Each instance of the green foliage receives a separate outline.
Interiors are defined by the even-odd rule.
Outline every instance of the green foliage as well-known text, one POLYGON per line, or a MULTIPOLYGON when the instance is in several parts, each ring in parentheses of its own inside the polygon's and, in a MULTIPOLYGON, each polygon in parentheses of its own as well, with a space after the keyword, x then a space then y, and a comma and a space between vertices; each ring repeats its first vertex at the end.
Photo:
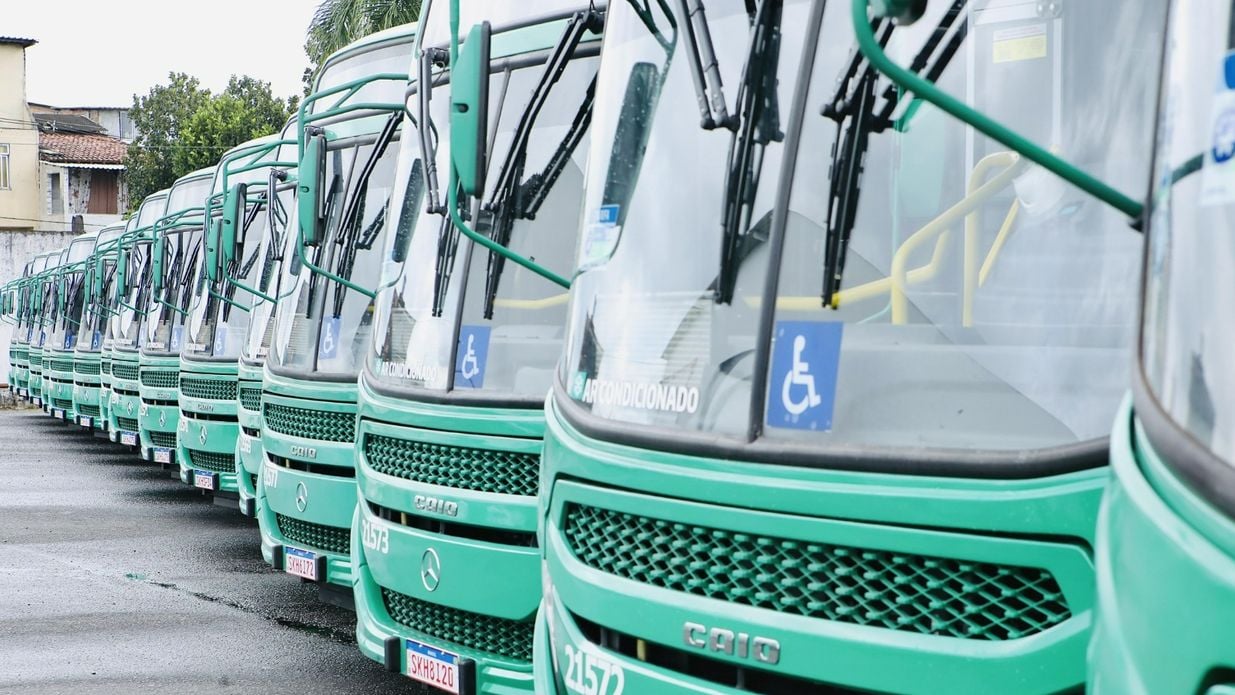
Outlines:
POLYGON ((224 92, 211 98, 195 112, 184 126, 180 143, 182 147, 174 150, 172 158, 175 170, 183 174, 204 167, 213 165, 225 151, 243 142, 281 130, 292 111, 295 101, 275 98, 271 93, 269 83, 250 78, 233 76, 224 92))
POLYGON ((128 150, 125 173, 132 208, 136 208, 147 195, 170 185, 179 177, 194 170, 212 165, 229 149, 248 140, 281 130, 298 105, 297 96, 284 100, 272 96, 269 83, 245 76, 233 76, 225 90, 216 96, 201 88, 198 80, 183 73, 170 73, 168 84, 154 86, 145 97, 135 97, 131 117, 138 135, 128 150))
POLYGON ((187 122, 210 98, 209 91, 201 88, 198 79, 183 73, 171 72, 167 84, 154 86, 145 97, 135 95, 130 117, 138 135, 127 151, 125 175, 132 207, 137 207, 147 195, 170 185, 183 172, 177 173, 172 157, 187 122))
POLYGON ((308 28, 305 48, 312 66, 303 77, 306 95, 310 93, 314 77, 325 60, 333 53, 353 42, 370 34, 389 28, 416 21, 421 11, 422 0, 324 0, 319 6, 308 28))

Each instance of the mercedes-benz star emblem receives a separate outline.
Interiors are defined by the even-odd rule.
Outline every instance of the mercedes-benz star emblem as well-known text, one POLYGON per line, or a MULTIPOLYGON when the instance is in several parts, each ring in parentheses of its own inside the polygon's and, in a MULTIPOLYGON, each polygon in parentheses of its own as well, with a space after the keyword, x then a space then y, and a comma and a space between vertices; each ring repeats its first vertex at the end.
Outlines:
POLYGON ((302 482, 298 482, 296 489, 295 503, 298 510, 303 513, 306 510, 308 501, 308 493, 306 485, 302 482))
POLYGON ((200 428, 199 435, 199 443, 204 446, 206 443, 208 435, 207 434, 207 430, 204 425, 200 428))
POLYGON ((165 411, 160 413, 159 422, 160 427, 165 426, 165 419, 166 413, 165 411))
POLYGON ((134 403, 130 400, 127 405, 127 408, 129 415, 132 415, 134 410, 134 403))
POLYGON ((423 585, 430 592, 436 591, 440 583, 441 571, 440 558, 434 549, 430 548, 424 552, 422 556, 420 572, 423 585))

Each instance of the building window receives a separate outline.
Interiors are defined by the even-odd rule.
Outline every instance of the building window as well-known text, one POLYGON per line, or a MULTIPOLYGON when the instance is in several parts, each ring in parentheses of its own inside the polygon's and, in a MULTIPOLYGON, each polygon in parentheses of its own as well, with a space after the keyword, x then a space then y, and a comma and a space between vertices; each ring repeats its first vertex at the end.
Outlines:
POLYGON ((11 190, 10 171, 10 144, 0 144, 0 190, 11 190))
POLYGON ((48 210, 49 214, 63 214, 63 193, 60 173, 51 173, 49 176, 49 203, 48 210))

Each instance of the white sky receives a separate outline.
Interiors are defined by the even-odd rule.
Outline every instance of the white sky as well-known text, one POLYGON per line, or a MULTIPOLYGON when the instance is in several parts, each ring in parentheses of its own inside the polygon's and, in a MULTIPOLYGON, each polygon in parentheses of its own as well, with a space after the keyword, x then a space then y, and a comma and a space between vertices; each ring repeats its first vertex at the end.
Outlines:
POLYGON ((57 106, 131 106, 134 94, 145 95, 154 84, 166 83, 169 71, 185 72, 199 78, 203 86, 216 93, 222 90, 232 74, 248 75, 271 83, 274 95, 281 98, 302 93, 301 76, 309 61, 303 50, 305 32, 312 14, 321 0, 211 0, 188 2, 181 0, 59 0, 55 2, 21 2, 2 0, 0 35, 37 39, 39 43, 27 50, 27 100, 57 106))

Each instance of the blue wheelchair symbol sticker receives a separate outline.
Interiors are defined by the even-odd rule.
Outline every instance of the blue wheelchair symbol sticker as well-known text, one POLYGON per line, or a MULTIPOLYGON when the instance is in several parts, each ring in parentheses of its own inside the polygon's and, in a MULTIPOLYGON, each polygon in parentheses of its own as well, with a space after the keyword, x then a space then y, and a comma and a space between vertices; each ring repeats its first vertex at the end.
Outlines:
POLYGON ((843 324, 839 322, 782 321, 776 324, 771 373, 768 387, 767 424, 771 427, 829 431, 832 424, 843 324))
POLYGON ((92 335, 91 342, 91 350, 96 350, 100 349, 101 343, 101 332, 95 330, 92 335))
POLYGON ((178 351, 180 349, 183 332, 183 326, 172 326, 170 344, 168 350, 172 352, 178 351))
POLYGON ((328 360, 337 358, 340 335, 340 317, 328 317, 323 323, 319 343, 319 350, 320 358, 328 360))
POLYGON ((70 350, 74 348, 75 340, 75 333, 66 333, 64 338, 63 349, 66 350, 70 350))
POLYGON ((225 355, 227 348, 227 327, 222 325, 217 328, 214 338, 212 355, 216 356, 225 355))
POLYGON ((455 386, 461 388, 483 388, 491 328, 486 326, 477 326, 463 325, 460 330, 455 369, 455 386))

